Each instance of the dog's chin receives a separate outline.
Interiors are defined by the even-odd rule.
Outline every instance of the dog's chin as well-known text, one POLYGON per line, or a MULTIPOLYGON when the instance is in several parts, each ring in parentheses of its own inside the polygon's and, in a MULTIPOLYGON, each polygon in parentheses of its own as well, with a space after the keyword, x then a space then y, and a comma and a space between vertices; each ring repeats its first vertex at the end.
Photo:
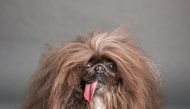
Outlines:
POLYGON ((104 83, 100 82, 98 82, 97 87, 96 87, 94 95, 99 95, 105 92, 106 86, 104 83))
POLYGON ((106 88, 106 85, 104 83, 98 82, 98 84, 95 91, 95 94, 99 94, 103 93, 106 88))

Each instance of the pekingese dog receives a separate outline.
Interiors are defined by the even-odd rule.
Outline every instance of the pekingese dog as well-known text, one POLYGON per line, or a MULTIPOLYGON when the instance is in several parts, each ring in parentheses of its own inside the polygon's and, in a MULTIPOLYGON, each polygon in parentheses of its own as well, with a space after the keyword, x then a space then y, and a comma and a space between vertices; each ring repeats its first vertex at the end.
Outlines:
POLYGON ((162 109, 163 107, 159 76, 153 65, 152 61, 148 58, 140 48, 134 44, 123 29, 119 28, 111 32, 92 32, 83 37, 79 37, 75 40, 56 48, 51 48, 43 57, 40 62, 42 62, 33 77, 33 81, 30 90, 28 98, 22 109, 162 109))

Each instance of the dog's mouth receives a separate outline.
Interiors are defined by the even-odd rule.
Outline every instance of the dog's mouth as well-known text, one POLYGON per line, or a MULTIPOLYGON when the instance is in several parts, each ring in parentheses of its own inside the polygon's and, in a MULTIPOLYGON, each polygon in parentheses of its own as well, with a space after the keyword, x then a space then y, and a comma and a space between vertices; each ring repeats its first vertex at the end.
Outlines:
POLYGON ((88 101, 91 101, 95 95, 99 93, 104 89, 105 85, 100 79, 96 79, 91 82, 87 82, 83 83, 83 91, 84 89, 83 93, 84 99, 88 101))
POLYGON ((89 84, 85 84, 84 92, 84 96, 85 100, 89 101, 92 100, 93 96, 94 96, 95 90, 98 90, 96 89, 98 84, 98 80, 95 80, 95 81, 89 84))

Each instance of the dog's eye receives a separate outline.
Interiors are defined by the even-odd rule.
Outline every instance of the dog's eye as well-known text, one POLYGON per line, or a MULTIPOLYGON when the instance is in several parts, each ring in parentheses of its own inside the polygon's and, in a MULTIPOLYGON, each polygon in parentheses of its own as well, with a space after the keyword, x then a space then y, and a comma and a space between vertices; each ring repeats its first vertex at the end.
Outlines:
POLYGON ((87 63, 86 66, 86 68, 89 68, 93 65, 91 63, 87 63))
POLYGON ((113 62, 109 62, 107 65, 107 66, 110 70, 114 70, 115 68, 115 66, 113 62))

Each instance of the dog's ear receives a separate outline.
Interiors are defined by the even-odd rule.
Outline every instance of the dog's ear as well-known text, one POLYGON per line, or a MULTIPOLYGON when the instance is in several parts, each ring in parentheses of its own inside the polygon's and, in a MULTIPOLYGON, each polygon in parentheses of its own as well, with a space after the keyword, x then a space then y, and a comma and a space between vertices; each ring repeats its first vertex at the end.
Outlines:
POLYGON ((41 58, 40 58, 38 67, 34 74, 33 74, 31 79, 30 82, 30 86, 28 91, 27 100, 25 101, 23 106, 22 109, 43 109, 41 108, 47 109, 49 97, 49 95, 51 92, 54 81, 54 80, 57 74, 56 75, 56 71, 55 73, 57 67, 56 63, 57 64, 56 60, 58 60, 56 54, 56 49, 51 46, 52 45, 46 44, 44 45, 45 49, 44 53, 43 53, 41 58))

